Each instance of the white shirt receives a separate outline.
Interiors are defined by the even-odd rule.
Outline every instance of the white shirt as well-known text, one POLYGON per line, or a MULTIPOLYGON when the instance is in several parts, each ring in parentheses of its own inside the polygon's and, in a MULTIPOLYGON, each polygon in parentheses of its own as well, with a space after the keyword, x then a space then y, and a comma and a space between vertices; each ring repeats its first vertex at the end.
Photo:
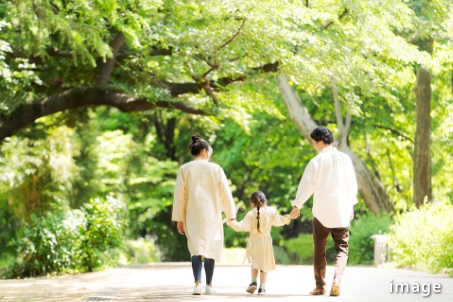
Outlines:
POLYGON ((320 153, 310 161, 305 170, 299 185, 296 197, 292 204, 300 208, 309 198, 314 192, 313 214, 321 223, 325 227, 330 228, 347 227, 350 223, 350 218, 353 206, 357 203, 357 183, 353 165, 350 157, 346 154, 337 150, 335 147, 329 146, 322 149, 320 153))

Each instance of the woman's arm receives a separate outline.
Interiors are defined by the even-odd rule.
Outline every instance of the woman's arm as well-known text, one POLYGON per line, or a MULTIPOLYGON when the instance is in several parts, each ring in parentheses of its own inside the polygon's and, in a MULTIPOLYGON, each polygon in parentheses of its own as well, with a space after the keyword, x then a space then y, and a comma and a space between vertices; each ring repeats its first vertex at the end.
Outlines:
POLYGON ((186 208, 187 198, 187 188, 186 188, 184 176, 180 167, 177 177, 174 192, 174 198, 172 216, 172 220, 175 221, 185 221, 186 208))
POLYGON ((231 191, 225 174, 222 168, 219 165, 218 178, 219 176, 218 182, 218 186, 220 201, 222 209, 226 216, 227 220, 235 219, 236 215, 235 206, 231 191))

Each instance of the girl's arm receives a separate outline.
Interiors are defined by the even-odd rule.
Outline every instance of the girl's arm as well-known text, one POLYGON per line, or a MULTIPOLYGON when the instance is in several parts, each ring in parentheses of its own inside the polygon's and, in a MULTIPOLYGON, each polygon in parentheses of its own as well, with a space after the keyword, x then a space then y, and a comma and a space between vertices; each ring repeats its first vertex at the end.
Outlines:
POLYGON ((236 231, 251 231, 251 226, 253 215, 250 211, 244 218, 243 220, 239 222, 235 220, 231 221, 227 221, 227 225, 236 231))
POLYGON ((277 211, 276 210, 272 221, 272 225, 275 226, 279 226, 288 225, 290 222, 290 217, 288 214, 284 215, 279 215, 277 211))

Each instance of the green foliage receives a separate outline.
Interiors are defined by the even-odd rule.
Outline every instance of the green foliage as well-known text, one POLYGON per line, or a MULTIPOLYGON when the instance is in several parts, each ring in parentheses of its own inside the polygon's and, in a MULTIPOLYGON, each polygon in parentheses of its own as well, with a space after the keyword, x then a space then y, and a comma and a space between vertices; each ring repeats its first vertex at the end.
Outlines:
MULTIPOLYGON (((28 220, 32 213, 39 215, 45 211, 57 199, 66 199, 71 194, 72 184, 78 175, 78 170, 73 157, 78 155, 78 147, 73 138, 73 130, 67 127, 49 127, 44 130, 46 137, 38 139, 14 137, 6 140, 1 146, 0 169, 0 191, 8 200, 18 218, 28 220)), ((45 128, 49 119, 45 118, 40 125, 45 128)))
POLYGON ((24 222, 18 232, 18 240, 11 242, 17 250, 17 259, 5 273, 5 277, 22 277, 61 273, 71 271, 81 272, 99 269, 117 264, 121 257, 125 225, 123 205, 112 197, 108 196, 106 200, 94 199, 79 209, 71 210, 63 203, 54 204, 54 209, 45 213, 40 217, 32 214, 30 223, 24 222))
MULTIPOLYGON (((284 247, 287 251, 291 260, 291 263, 296 264, 302 264, 306 265, 309 264, 313 264, 313 256, 314 252, 313 241, 313 236, 310 234, 300 234, 297 238, 293 238, 288 240, 284 243, 284 247)), ((328 263, 334 263, 336 255, 332 238, 329 235, 326 247, 326 258, 328 263)))
POLYGON ((11 239, 15 239, 17 234, 16 234, 20 224, 20 221, 14 213, 12 209, 9 205, 6 199, 2 198, 0 200, 0 259, 9 259, 16 253, 13 247, 7 244, 11 239))
POLYGON ((77 253, 78 257, 77 261, 77 265, 84 270, 91 271, 108 266, 116 265, 121 256, 121 249, 123 242, 126 224, 123 204, 111 196, 107 196, 106 200, 98 199, 93 199, 83 205, 82 209, 84 216, 83 224, 79 226, 79 230, 76 243, 78 249, 77 253))
MULTIPOLYGON (((64 1, 30 1, 0 1, 0 125, 21 104, 40 100, 78 86, 90 86, 95 82, 103 63, 113 55, 110 44, 120 31, 127 37, 105 89, 150 101, 176 101, 212 112, 217 116, 188 116, 170 109, 129 114, 113 108, 78 109, 42 118, 2 143, 0 153, 0 253, 13 254, 4 243, 11 238, 26 245, 28 238, 41 242, 38 246, 56 261, 48 270, 61 266, 67 270, 67 251, 56 249, 52 232, 68 233, 67 240, 74 240, 63 222, 76 221, 78 211, 64 208, 65 201, 82 212, 92 211, 101 217, 109 211, 105 206, 84 205, 88 200, 111 194, 126 204, 125 215, 129 221, 128 238, 151 236, 162 253, 162 260, 189 260, 185 238, 177 234, 171 218, 172 194, 177 166, 192 159, 187 150, 190 134, 200 132, 214 147, 213 161, 221 165, 229 178, 236 202, 240 206, 238 217, 243 217, 249 207, 249 195, 259 188, 282 213, 288 213, 305 166, 316 153, 293 125, 273 79, 259 69, 263 65, 278 62, 279 70, 289 74, 310 114, 317 123, 337 130, 330 87, 334 82, 338 87, 344 115, 347 110, 353 114, 349 145, 383 183, 398 211, 407 211, 411 206, 412 187, 411 174, 414 125, 414 66, 423 63, 433 74, 432 135, 433 191, 435 198, 451 204, 453 196, 450 183, 453 176, 453 96, 451 92, 453 9, 451 1, 355 0, 310 1, 309 8, 300 1, 275 0, 255 1, 178 1, 163 0, 105 1, 86 0, 64 1), (429 54, 416 47, 414 39, 434 38, 433 53, 429 54), (219 109, 201 87, 205 74, 220 104, 219 109), (192 84, 195 90, 175 96, 170 90, 178 84, 192 84), (17 235, 18 224, 23 218, 28 224, 17 235), (32 233, 34 223, 47 232, 32 233), (55 209, 56 217, 49 217, 49 209, 55 209)), ((281 263, 309 261, 310 244, 305 233, 309 233, 312 199, 302 208, 302 218, 286 227, 273 229, 272 236, 281 263)), ((370 236, 389 223, 389 218, 364 215, 351 225, 351 262, 363 263, 370 262, 370 236)), ((107 261, 103 255, 105 246, 97 244, 115 225, 112 220, 100 225, 97 217, 92 217, 90 230, 82 234, 86 240, 83 269, 94 268, 107 261)), ((226 246, 245 247, 247 234, 225 228, 226 246)), ((117 245, 122 237, 117 233, 105 238, 117 245)), ((29 266, 28 270, 43 273, 38 267, 29 266)))
POLYGON ((349 249, 349 256, 348 263, 353 265, 356 264, 373 264, 374 258, 374 242, 371 238, 372 235, 379 234, 385 234, 389 232, 390 227, 393 223, 392 219, 388 214, 374 215, 369 212, 363 215, 355 217, 350 226, 349 249))
POLYGON ((439 201, 432 204, 425 204, 419 209, 415 209, 410 212, 399 214, 395 217, 395 224, 391 230, 391 235, 389 243, 391 255, 391 259, 398 267, 412 267, 419 270, 428 271, 434 273, 438 273, 447 268, 453 268, 453 222, 452 218, 453 212, 453 204, 439 201))
POLYGON ((124 244, 124 248, 127 256, 133 264, 145 264, 153 262, 160 262, 161 258, 160 252, 156 246, 153 241, 152 241, 147 238, 140 238, 137 240, 127 240, 124 244))
POLYGON ((283 247, 277 246, 273 246, 274 256, 276 264, 279 264, 288 265, 292 264, 291 260, 288 255, 288 254, 283 247))

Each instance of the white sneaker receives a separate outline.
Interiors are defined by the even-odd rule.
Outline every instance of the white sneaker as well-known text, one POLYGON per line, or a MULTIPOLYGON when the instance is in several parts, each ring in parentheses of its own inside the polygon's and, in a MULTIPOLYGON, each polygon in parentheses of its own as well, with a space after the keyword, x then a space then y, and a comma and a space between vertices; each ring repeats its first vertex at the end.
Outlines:
POLYGON ((208 284, 205 288, 205 295, 211 295, 215 293, 215 289, 211 286, 208 286, 208 284))
POLYGON ((203 287, 201 283, 197 285, 196 285, 193 292, 193 295, 202 295, 203 291, 203 287))

